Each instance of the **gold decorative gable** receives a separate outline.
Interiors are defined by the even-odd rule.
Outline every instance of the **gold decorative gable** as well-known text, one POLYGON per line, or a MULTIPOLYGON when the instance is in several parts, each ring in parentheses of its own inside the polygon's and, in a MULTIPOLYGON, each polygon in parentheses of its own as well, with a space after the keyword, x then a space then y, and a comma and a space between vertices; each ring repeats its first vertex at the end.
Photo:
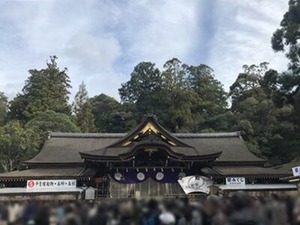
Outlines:
POLYGON ((124 142, 122 146, 125 146, 123 147, 130 145, 133 141, 137 140, 140 136, 147 134, 145 133, 151 134, 155 134, 159 136, 162 140, 168 143, 173 146, 177 146, 175 145, 177 144, 170 140, 159 132, 159 131, 151 122, 147 122, 140 130, 140 132, 131 139, 124 142))

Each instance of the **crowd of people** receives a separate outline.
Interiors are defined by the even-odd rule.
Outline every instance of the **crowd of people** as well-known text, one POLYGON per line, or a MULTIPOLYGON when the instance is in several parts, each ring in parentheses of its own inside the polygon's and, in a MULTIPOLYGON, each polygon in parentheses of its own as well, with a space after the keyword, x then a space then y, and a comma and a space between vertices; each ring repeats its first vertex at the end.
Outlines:
POLYGON ((221 198, 215 195, 210 195, 198 201, 191 201, 187 198, 163 199, 157 200, 153 199, 135 200, 137 199, 118 200, 108 199, 95 202, 86 202, 82 201, 70 202, 41 202, 11 203, 2 203, 0 206, 0 225, 107 225, 300 225, 300 198, 296 199, 289 197, 280 197, 276 195, 263 198, 250 197, 246 192, 239 191, 232 194, 232 196, 227 198, 221 198))

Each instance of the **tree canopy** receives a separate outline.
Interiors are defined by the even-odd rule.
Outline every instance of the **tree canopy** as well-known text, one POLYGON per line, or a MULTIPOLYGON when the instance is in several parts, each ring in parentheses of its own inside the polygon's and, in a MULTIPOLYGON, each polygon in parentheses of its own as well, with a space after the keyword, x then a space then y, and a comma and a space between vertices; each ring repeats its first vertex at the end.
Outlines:
POLYGON ((284 155, 292 155, 292 157, 299 155, 300 145, 300 112, 299 108, 300 84, 300 53, 299 48, 300 32, 299 28, 300 24, 300 0, 289 0, 289 6, 288 10, 284 15, 279 28, 275 31, 271 39, 272 47, 275 52, 284 51, 289 61, 288 65, 287 70, 277 75, 277 94, 277 99, 283 99, 282 104, 289 104, 293 108, 293 112, 290 116, 290 120, 293 124, 295 128, 294 132, 290 134, 289 138, 285 138, 276 146, 282 145, 284 146, 283 150, 277 150, 278 154, 284 152, 283 156, 284 155))
POLYGON ((67 115, 62 113, 59 113, 49 110, 48 111, 42 112, 37 113, 34 118, 30 120, 25 124, 25 128, 32 129, 35 133, 40 135, 41 139, 41 144, 48 137, 48 133, 51 132, 80 132, 80 129, 72 122, 71 117, 67 115))
POLYGON ((104 94, 100 94, 90 99, 92 107, 92 112, 95 118, 95 124, 97 132, 112 133, 123 132, 127 132, 134 128, 136 124, 136 121, 133 116, 133 112, 135 111, 134 105, 130 103, 126 103, 122 104, 113 98, 104 94))
POLYGON ((184 132, 199 131, 202 122, 207 118, 217 114, 225 112, 227 104, 226 94, 220 82, 215 79, 213 74, 213 70, 207 66, 202 64, 195 66, 184 64, 178 58, 173 58, 165 63, 162 72, 156 68, 154 63, 146 62, 142 62, 135 67, 128 82, 124 83, 119 91, 123 103, 135 104, 134 118, 139 122, 143 115, 150 112, 156 114, 160 120, 161 124, 173 132, 184 132))
POLYGON ((57 58, 56 56, 51 56, 46 68, 41 70, 33 69, 29 70, 30 75, 26 81, 21 93, 16 96, 10 103, 10 117, 14 119, 18 119, 23 121, 27 121, 33 118, 35 114, 44 111, 51 110, 60 113, 70 114, 70 107, 68 102, 69 98, 69 88, 71 87, 69 77, 67 74, 67 68, 60 70, 56 62, 57 58))
POLYGON ((280 28, 277 29, 274 33, 271 40, 273 50, 277 52, 280 51, 286 51, 286 57, 289 59, 288 70, 282 74, 281 79, 282 86, 281 89, 286 92, 291 92, 294 94, 299 91, 300 85, 300 47, 299 49, 300 32, 299 28, 300 22, 300 0, 289 0, 289 7, 288 11, 284 14, 283 18, 280 24, 280 28))
POLYGON ((20 166, 22 161, 27 160, 34 156, 37 152, 39 148, 39 136, 31 129, 27 128, 23 128, 21 124, 17 121, 11 121, 5 125, 0 128, 0 171, 8 172, 16 169, 20 166))

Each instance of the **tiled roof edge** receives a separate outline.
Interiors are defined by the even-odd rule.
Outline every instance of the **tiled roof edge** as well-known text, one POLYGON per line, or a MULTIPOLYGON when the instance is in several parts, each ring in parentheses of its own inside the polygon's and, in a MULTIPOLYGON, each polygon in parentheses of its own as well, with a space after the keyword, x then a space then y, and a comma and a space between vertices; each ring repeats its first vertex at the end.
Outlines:
MULTIPOLYGON (((120 138, 125 136, 127 134, 125 133, 73 133, 53 132, 49 132, 49 137, 62 137, 87 138, 89 137, 94 138, 101 137, 106 138, 104 137, 110 138, 108 137, 115 138, 120 138)), ((223 132, 221 133, 173 133, 173 135, 179 138, 187 138, 206 137, 211 138, 215 137, 219 138, 220 137, 239 137, 241 133, 237 132, 223 132)))
POLYGON ((184 137, 192 137, 190 138, 197 137, 239 137, 239 132, 222 132, 218 133, 174 133, 173 135, 179 138, 184 137))
POLYGON ((90 138, 99 137, 113 137, 120 138, 127 134, 125 133, 72 133, 54 132, 49 132, 49 137, 68 137, 81 138, 85 138, 92 137, 90 138))

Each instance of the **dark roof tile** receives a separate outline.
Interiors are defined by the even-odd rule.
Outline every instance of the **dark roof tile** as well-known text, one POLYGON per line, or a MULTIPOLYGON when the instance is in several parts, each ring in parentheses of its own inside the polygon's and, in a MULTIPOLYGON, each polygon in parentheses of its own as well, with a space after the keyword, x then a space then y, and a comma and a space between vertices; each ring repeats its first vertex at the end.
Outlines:
MULTIPOLYGON (((126 134, 95 134, 61 133, 50 133, 50 138, 45 143, 40 153, 32 159, 26 162, 29 163, 81 163, 83 162, 79 152, 86 152, 98 149, 103 149, 103 155, 107 156, 111 154, 118 154, 122 153, 122 148, 118 148, 116 152, 110 152, 109 149, 104 151, 105 147, 109 146, 116 142, 126 134)), ((223 152, 217 162, 257 162, 264 161, 253 154, 249 151, 237 132, 231 133, 223 133, 179 134, 172 134, 185 143, 194 147, 198 155, 212 154, 218 152, 223 152)), ((179 148, 180 153, 184 153, 184 149, 179 148)), ((101 150, 98 154, 102 155, 101 150)), ((125 147, 123 151, 126 151, 125 147)))

